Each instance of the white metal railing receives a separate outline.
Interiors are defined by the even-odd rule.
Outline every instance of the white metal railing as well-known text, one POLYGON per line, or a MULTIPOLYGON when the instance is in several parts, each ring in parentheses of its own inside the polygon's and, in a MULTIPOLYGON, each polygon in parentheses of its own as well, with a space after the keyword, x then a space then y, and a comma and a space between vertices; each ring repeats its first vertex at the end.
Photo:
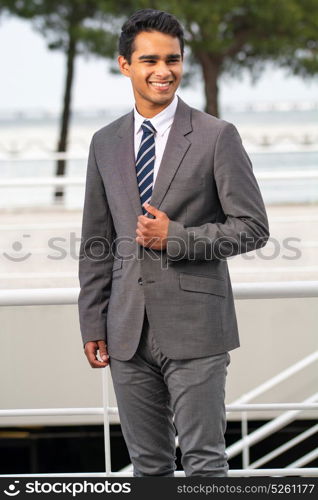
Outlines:
POLYGON ((301 360, 281 372, 249 392, 244 394, 233 402, 234 405, 244 404, 259 396, 265 392, 291 377, 291 376, 296 374, 300 371, 318 360, 318 351, 315 351, 301 360))
MULTIPOLYGON (((305 133, 297 136, 293 134, 283 133, 274 134, 264 131, 260 132, 257 136, 247 132, 242 132, 242 139, 250 154, 256 154, 287 153, 285 154, 316 152, 318 145, 318 135, 311 133, 305 133)), ((86 160, 89 146, 89 142, 81 139, 77 141, 73 141, 73 149, 66 152, 56 152, 49 144, 39 140, 19 144, 15 143, 8 147, 0 143, 0 162, 43 161, 70 160, 86 160)))
POLYGON ((318 171, 313 171, 296 170, 294 171, 280 171, 270 172, 272 171, 255 172, 255 175, 258 180, 291 180, 296 179, 294 180, 307 179, 318 179, 318 171))
POLYGON ((58 176, 56 177, 40 177, 16 178, 0 179, 0 187, 28 187, 51 186, 84 186, 85 182, 85 177, 72 177, 58 176))
MULTIPOLYGON (((21 177, 2 179, 0 181, 0 187, 9 187, 13 188, 20 187, 70 186, 80 186, 84 187, 85 183, 85 177, 52 176, 48 177, 21 177)), ((272 171, 255 172, 255 175, 258 181, 279 180, 299 180, 304 179, 309 180, 318 179, 318 172, 313 170, 311 171, 296 170, 298 171, 282 171, 270 172, 272 171)))
MULTIPOLYGON (((317 476, 317 468, 285 468, 287 469, 275 468, 270 469, 233 469, 229 470, 228 475, 230 477, 259 477, 266 476, 264 477, 273 476, 292 476, 313 477, 317 476)), ((101 472, 69 473, 47 473, 25 474, 1 474, 0 478, 4 477, 13 478, 34 477, 34 476, 46 478, 53 477, 96 477, 100 478, 113 477, 128 477, 132 476, 132 472, 120 471, 109 474, 105 472, 101 472)), ((184 477, 185 475, 183 471, 175 471, 175 477, 184 477)))
MULTIPOLYGON (((81 220, 76 219, 69 221, 61 221, 41 223, 32 222, 0 224, 0 231, 27 230, 45 230, 49 229, 72 228, 82 228, 81 220)), ((307 214, 298 214, 278 216, 270 216, 270 223, 291 223, 300 222, 305 223, 318 222, 318 214, 307 214)), ((314 245, 317 245, 317 241, 310 242, 314 245)), ((299 242, 299 246, 302 246, 304 242, 299 242)))
MULTIPOLYGON (((12 162, 16 163, 25 161, 29 161, 36 162, 64 160, 67 161, 87 161, 87 155, 80 153, 75 154, 74 152, 59 152, 61 153, 51 151, 43 154, 42 152, 37 154, 27 154, 20 151, 13 150, 9 153, 5 154, 0 154, 0 162, 12 162)), ((90 145, 83 145, 83 150, 87 151, 89 146, 90 145)))
POLYGON ((314 450, 313 450, 307 454, 288 465, 287 467, 292 467, 290 468, 297 467, 302 467, 308 463, 309 463, 318 457, 318 448, 314 450))
MULTIPOLYGON (((62 408, 28 409, 0 409, 0 416, 4 417, 37 416, 59 416, 98 415, 103 415, 104 409, 103 407, 91 407, 87 408, 62 408)), ((226 411, 229 412, 256 411, 279 411, 292 410, 297 411, 314 410, 318 410, 318 403, 313 403, 305 402, 303 403, 277 403, 233 404, 234 403, 226 405, 226 411)), ((117 407, 108 407, 108 414, 118 416, 118 411, 117 407)), ((315 399, 317 399, 318 395, 315 395, 315 399)))
MULTIPOLYGON (((300 403, 251 404, 245 402, 256 396, 297 372, 317 359, 317 353, 314 353, 283 372, 237 400, 234 404, 226 405, 226 412, 241 412, 242 418, 242 424, 246 434, 242 439, 226 449, 229 458, 243 450, 243 470, 229 470, 229 476, 259 476, 282 475, 318 476, 318 468, 309 468, 303 469, 302 466, 316 458, 316 450, 314 450, 284 469, 256 469, 254 464, 248 465, 249 459, 248 450, 250 446, 288 423, 302 410, 318 410, 317 394, 300 403), (247 436, 247 411, 261 411, 277 410, 287 412, 247 436)), ((118 414, 118 408, 109 406, 108 383, 108 375, 109 369, 102 369, 103 389, 103 408, 73 408, 29 409, 0 410, 0 416, 7 416, 98 415, 104 415, 105 472, 89 474, 42 474, 43 477, 54 477, 87 475, 96 477, 115 476, 130 476, 132 471, 111 472, 109 416, 118 414)), ((241 283, 233 284, 234 296, 239 299, 253 298, 304 297, 318 297, 318 281, 315 282, 303 282, 241 283)), ((79 288, 69 289, 34 289, 0 290, 0 306, 73 304, 77 302, 79 288)), ((32 474, 9 474, 2 477, 32 477, 32 474)), ((305 439, 308 433, 306 431, 293 440, 298 443, 301 438, 305 439)), ((176 472, 176 476, 183 476, 184 472, 176 472)), ((279 447, 273 452, 279 454, 279 447)), ((292 440, 284 446, 292 445, 292 440)))
POLYGON ((287 451, 298 444, 312 436, 318 432, 318 424, 306 430, 294 438, 293 438, 277 448, 254 462, 249 464, 249 468, 257 468, 268 462, 283 453, 287 451))
MULTIPOLYGON (((108 384, 109 368, 102 369, 103 389, 103 396, 104 406, 100 408, 68 408, 34 409, 22 409, 0 410, 0 417, 16 416, 47 416, 66 415, 70 416, 75 415, 104 415, 104 436, 105 454, 106 470, 102 473, 78 474, 80 473, 54 474, 36 474, 45 477, 78 476, 92 476, 101 477, 132 476, 129 466, 118 472, 111 472, 110 435, 109 415, 119 414, 117 408, 108 406, 109 397, 108 392, 108 384)), ((252 466, 243 470, 229 470, 229 477, 248 476, 266 476, 275 475, 286 476, 290 475, 309 476, 318 476, 318 468, 308 468, 304 469, 296 466, 282 469, 256 469, 252 466)), ((236 412, 262 410, 282 410, 291 409, 295 411, 308 410, 318 410, 318 403, 310 403, 282 403, 226 405, 226 411, 236 412)), ((7 474, 0 477, 32 477, 34 474, 7 474)), ((305 461, 306 457, 308 462, 315 457, 316 450, 312 450, 314 451, 299 460, 305 461)), ((181 471, 176 471, 175 476, 181 476, 185 474, 181 471)), ((231 458, 230 447, 226 449, 228 457, 231 458)))
MULTIPOLYGON (((311 432, 308 430, 274 450, 270 453, 262 457, 251 465, 249 462, 249 449, 250 443, 247 438, 248 434, 248 422, 247 413, 244 411, 241 416, 241 427, 242 439, 236 443, 238 446, 235 451, 236 454, 239 453, 239 446, 243 454, 243 464, 244 468, 255 468, 260 466, 283 453, 300 442, 306 439, 315 432, 316 425, 312 428, 311 432)), ((265 392, 291 377, 318 360, 318 351, 316 351, 296 363, 247 393, 243 395, 232 403, 234 405, 244 404, 259 396, 265 392)), ((287 423, 286 418, 282 423, 282 419, 277 419, 271 427, 269 432, 273 432, 279 429, 287 423)), ((253 443, 260 441, 267 432, 266 426, 261 428, 263 431, 254 436, 255 441, 253 443)))
MULTIPOLYGON (((102 369, 104 407, 96 408, 65 408, 31 409, 22 409, 0 410, 0 417, 34 416, 89 415, 104 415, 104 434, 105 456, 106 468, 105 473, 91 473, 88 475, 101 477, 106 476, 131 476, 132 472, 129 466, 118 472, 111 472, 110 437, 110 430, 109 415, 118 415, 118 409, 115 407, 108 407, 108 383, 109 369, 102 369)), ((290 467, 283 469, 260 469, 256 470, 254 463, 244 470, 230 470, 228 475, 233 477, 242 476, 262 476, 277 475, 286 476, 290 475, 311 476, 318 476, 318 468, 310 468, 302 469, 301 466, 313 460, 316 455, 316 450, 314 450, 304 457, 301 457, 302 465, 290 467)), ((308 410, 318 410, 318 403, 310 403, 305 403, 246 404, 235 404, 226 405, 226 412, 236 412, 262 410, 283 410, 290 409, 295 411, 308 410)), ((87 476, 87 474, 71 474, 40 474, 40 476, 47 477, 59 477, 65 475, 74 476, 83 475, 87 476)), ((32 477, 32 474, 7 474, 0 477, 32 477)), ((229 458, 233 455, 229 446, 226 451, 229 458)), ((185 474, 177 470, 176 476, 182 476, 185 474)), ((294 438, 295 444, 299 443, 299 438, 294 438)), ((307 430, 303 435, 309 435, 307 430)))
MULTIPOLYGON (((294 405, 286 406, 286 412, 272 420, 256 430, 247 435, 246 433, 242 438, 227 448, 227 453, 230 459, 231 458, 242 452, 245 446, 247 448, 259 442, 263 439, 271 435, 276 431, 282 428, 291 422, 300 413, 303 404, 303 410, 307 404, 308 405, 314 404, 318 398, 318 392, 301 403, 299 403, 294 405)), ((245 410, 246 412, 248 407, 252 408, 254 405, 247 404, 245 410)), ((242 405, 235 405, 235 407, 239 407, 242 405)))
MULTIPOLYGON (((309 297, 318 297, 318 281, 285 281, 281 282, 266 282, 232 283, 234 297, 241 300, 250 299, 290 298, 309 297)), ((42 305, 68 305, 77 303, 79 288, 49 288, 27 289, 16 289, 0 290, 0 306, 19 306, 42 305)))

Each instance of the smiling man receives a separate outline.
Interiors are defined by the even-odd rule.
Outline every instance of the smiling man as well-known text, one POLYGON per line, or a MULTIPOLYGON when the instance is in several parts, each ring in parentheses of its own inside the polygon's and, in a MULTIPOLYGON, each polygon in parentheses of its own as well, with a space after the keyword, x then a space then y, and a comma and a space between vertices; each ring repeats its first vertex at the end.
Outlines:
POLYGON ((175 468, 175 435, 177 431, 182 455, 182 465, 187 476, 228 476, 228 467, 224 435, 226 428, 225 399, 225 381, 230 358, 229 351, 240 346, 233 296, 227 263, 228 257, 263 247, 270 236, 264 204, 249 159, 234 125, 190 107, 176 95, 182 76, 184 43, 182 27, 175 17, 165 12, 146 9, 135 12, 123 25, 120 37, 118 62, 121 73, 131 80, 135 101, 134 109, 97 132, 92 139, 88 163, 79 268, 80 285, 79 312, 83 345, 88 361, 93 368, 110 366, 122 429, 133 465, 135 476, 173 476, 175 468))

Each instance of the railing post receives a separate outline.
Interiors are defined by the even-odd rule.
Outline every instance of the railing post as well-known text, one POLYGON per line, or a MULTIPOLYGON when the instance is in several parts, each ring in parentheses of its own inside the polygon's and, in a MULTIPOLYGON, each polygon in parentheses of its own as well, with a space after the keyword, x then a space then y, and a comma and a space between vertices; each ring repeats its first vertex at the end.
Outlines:
POLYGON ((249 466, 250 459, 249 452, 249 448, 247 436, 248 436, 248 421, 247 412, 245 411, 241 413, 241 430, 243 442, 243 447, 242 454, 243 462, 242 460, 243 469, 247 469, 249 466))
POLYGON ((103 417, 104 425, 104 438, 105 460, 105 469, 106 477, 109 477, 111 474, 111 460, 110 437, 110 432, 109 409, 109 386, 108 381, 109 377, 108 373, 110 368, 106 367, 101 369, 102 373, 103 400, 103 405, 104 413, 103 417))

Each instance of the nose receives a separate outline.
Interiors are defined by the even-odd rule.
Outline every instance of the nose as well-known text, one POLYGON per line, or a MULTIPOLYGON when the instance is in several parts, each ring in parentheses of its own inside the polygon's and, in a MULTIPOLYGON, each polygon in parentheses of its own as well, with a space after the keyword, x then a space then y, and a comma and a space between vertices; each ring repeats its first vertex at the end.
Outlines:
POLYGON ((166 63, 167 62, 162 61, 158 61, 158 63, 156 66, 155 71, 154 73, 156 77, 158 77, 163 80, 168 78, 171 76, 171 72, 170 69, 166 63))

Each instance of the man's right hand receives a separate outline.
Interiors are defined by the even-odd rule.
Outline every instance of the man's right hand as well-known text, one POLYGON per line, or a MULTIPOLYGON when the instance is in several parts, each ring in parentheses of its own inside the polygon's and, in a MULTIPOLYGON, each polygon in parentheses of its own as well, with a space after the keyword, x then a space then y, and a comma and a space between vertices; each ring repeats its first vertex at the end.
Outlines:
POLYGON ((92 368, 101 368, 106 367, 109 363, 109 357, 106 344, 104 340, 100 340, 96 341, 89 341, 86 343, 84 348, 85 354, 92 368), (97 355, 97 351, 99 351, 99 356, 102 361, 98 360, 97 355))

